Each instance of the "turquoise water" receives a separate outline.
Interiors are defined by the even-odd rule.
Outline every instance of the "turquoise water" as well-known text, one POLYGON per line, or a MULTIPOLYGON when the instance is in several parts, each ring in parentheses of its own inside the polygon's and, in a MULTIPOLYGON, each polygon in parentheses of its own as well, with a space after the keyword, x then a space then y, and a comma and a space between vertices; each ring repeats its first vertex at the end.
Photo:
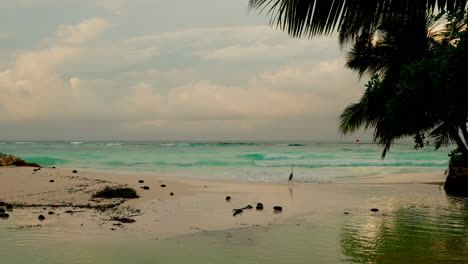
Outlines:
POLYGON ((139 171, 145 171, 172 176, 193 177, 207 179, 220 179, 267 182, 277 182, 284 181, 284 175, 289 173, 291 165, 294 165, 296 173, 295 180, 302 182, 327 182, 343 179, 370 177, 379 174, 420 171, 444 171, 448 163, 448 148, 436 151, 429 148, 417 151, 413 149, 413 144, 395 144, 390 153, 385 160, 380 159, 381 147, 375 144, 362 143, 324 142, 0 142, 0 152, 15 154, 30 162, 38 163, 44 166, 56 166, 70 168, 139 171))

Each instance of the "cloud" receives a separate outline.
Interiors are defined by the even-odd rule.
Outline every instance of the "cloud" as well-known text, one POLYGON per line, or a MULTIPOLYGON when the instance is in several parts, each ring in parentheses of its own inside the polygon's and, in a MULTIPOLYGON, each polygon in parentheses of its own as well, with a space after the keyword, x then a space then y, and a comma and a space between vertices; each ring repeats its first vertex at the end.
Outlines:
POLYGON ((75 106, 84 104, 79 100, 72 100, 72 97, 81 95, 80 79, 75 77, 67 78, 60 75, 62 67, 84 56, 84 49, 74 44, 84 44, 91 41, 104 31, 107 23, 100 18, 86 20, 75 26, 60 26, 53 42, 49 40, 50 46, 37 50, 20 52, 15 55, 11 64, 8 68, 0 72, 0 93, 4 96, 0 98, 2 109, 0 113, 0 120, 26 120, 46 118, 47 119, 73 115, 72 110, 80 107, 75 106))
POLYGON ((102 18, 91 18, 83 21, 77 25, 60 25, 57 30, 55 38, 48 40, 54 43, 59 42, 65 44, 83 44, 95 39, 95 38, 103 33, 110 26, 109 22, 102 18))
MULTIPOLYGON (((348 101, 357 99, 359 95, 356 91, 359 86, 357 82, 351 84, 346 79, 342 81, 336 78, 337 74, 349 79, 355 78, 342 69, 343 59, 334 61, 327 61, 291 64, 270 72, 264 72, 247 81, 243 85, 233 86, 219 84, 208 81, 201 81, 188 85, 177 86, 163 92, 155 85, 148 83, 140 83, 132 88, 133 92, 124 105, 131 106, 131 110, 135 113, 140 113, 141 118, 146 120, 152 116, 160 120, 204 121, 215 120, 229 120, 240 122, 252 120, 271 119, 311 116, 321 116, 337 113, 348 101), (350 86, 347 91, 342 88, 343 84, 350 86)), ((169 124, 167 123, 157 125, 163 126, 169 124)), ((141 123, 151 125, 151 122, 141 123)))
POLYGON ((272 135, 288 135, 290 128, 307 128, 325 134, 330 131, 336 131, 336 117, 347 104, 356 100, 361 94, 360 84, 354 76, 343 68, 344 63, 339 53, 335 40, 324 38, 309 40, 290 39, 285 33, 276 31, 266 26, 244 26, 184 29, 170 32, 129 37, 132 33, 122 34, 117 30, 108 30, 120 26, 117 22, 95 16, 73 25, 61 25, 51 32, 50 37, 37 43, 37 48, 9 52, 12 61, 0 65, 0 122, 9 124, 31 122, 54 122, 56 128, 59 123, 89 124, 88 131, 92 131, 96 122, 109 121, 113 130, 102 135, 112 135, 118 126, 122 135, 163 135, 170 137, 212 137, 219 135, 234 137, 242 134, 246 137, 268 133, 272 135), (315 128, 312 124, 319 121, 320 127, 315 128))

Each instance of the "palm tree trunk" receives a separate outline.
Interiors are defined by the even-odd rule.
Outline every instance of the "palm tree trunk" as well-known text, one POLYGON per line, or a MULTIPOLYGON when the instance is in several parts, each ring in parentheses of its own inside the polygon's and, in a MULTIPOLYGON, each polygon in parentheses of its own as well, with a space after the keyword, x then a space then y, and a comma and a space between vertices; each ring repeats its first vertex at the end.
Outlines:
POLYGON ((462 153, 463 153, 464 157, 468 157, 468 149, 466 145, 463 141, 459 134, 458 128, 456 125, 453 130, 450 131, 452 138, 454 138, 456 142, 458 147, 462 153))
POLYGON ((468 144, 468 132, 467 127, 465 122, 464 125, 463 123, 460 127, 464 138, 466 144, 468 144))

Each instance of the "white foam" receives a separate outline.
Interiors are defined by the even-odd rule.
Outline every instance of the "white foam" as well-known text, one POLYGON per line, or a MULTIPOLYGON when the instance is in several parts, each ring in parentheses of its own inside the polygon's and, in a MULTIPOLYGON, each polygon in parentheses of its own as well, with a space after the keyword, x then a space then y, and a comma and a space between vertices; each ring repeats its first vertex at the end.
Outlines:
POLYGON ((78 145, 83 143, 85 142, 72 141, 74 142, 69 142, 68 144, 74 145, 78 145))
POLYGON ((124 144, 121 143, 108 143, 104 145, 108 146, 120 146, 124 144))

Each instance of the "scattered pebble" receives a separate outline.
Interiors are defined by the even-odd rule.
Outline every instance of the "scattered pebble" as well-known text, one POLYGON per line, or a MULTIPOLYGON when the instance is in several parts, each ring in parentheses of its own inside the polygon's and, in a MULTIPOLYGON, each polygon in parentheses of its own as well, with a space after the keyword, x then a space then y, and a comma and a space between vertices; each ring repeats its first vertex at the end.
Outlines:
POLYGON ((78 171, 76 170, 71 171, 74 173, 78 173, 78 171))
POLYGON ((228 197, 227 195, 226 200, 228 203, 231 199, 231 197, 229 196, 228 197))
POLYGON ((0 206, 5 206, 6 205, 5 202, 0 202, 0 206))
POLYGON ((377 212, 380 210, 376 208, 372 208, 372 209, 369 210, 373 212, 377 212))
POLYGON ((140 180, 137 182, 141 183, 144 183, 144 180, 140 180))
POLYGON ((52 183, 55 181, 53 180, 48 181, 51 183, 52 183))
POLYGON ((262 203, 257 203, 256 208, 258 210, 263 210, 263 208, 264 208, 262 203))
POLYGON ((275 206, 272 208, 276 211, 282 211, 282 207, 280 206, 275 206))
POLYGON ((9 218, 9 214, 5 213, 1 213, 0 216, 0 218, 5 219, 9 218))
POLYGON ((345 215, 346 213, 346 215, 350 213, 348 212, 344 212, 345 215))
POLYGON ((165 184, 161 184, 161 188, 162 186, 163 188, 167 186, 165 184))
POLYGON ((1 208, 0 209, 0 213, 5 213, 7 211, 5 209, 1 208))
POLYGON ((49 211, 48 213, 49 215, 53 215, 56 214, 52 211, 49 211))
POLYGON ((6 205, 6 210, 10 211, 13 210, 13 205, 9 204, 6 205))
POLYGON ((172 192, 171 191, 170 196, 174 196, 174 193, 172 192))
POLYGON ((45 216, 41 215, 39 215, 38 218, 41 222, 42 221, 46 219, 45 216))
POLYGON ((145 190, 149 190, 151 188, 148 186, 142 186, 144 187, 140 187, 145 190))
POLYGON ((54 166, 51 168, 55 169, 57 167, 54 166))

